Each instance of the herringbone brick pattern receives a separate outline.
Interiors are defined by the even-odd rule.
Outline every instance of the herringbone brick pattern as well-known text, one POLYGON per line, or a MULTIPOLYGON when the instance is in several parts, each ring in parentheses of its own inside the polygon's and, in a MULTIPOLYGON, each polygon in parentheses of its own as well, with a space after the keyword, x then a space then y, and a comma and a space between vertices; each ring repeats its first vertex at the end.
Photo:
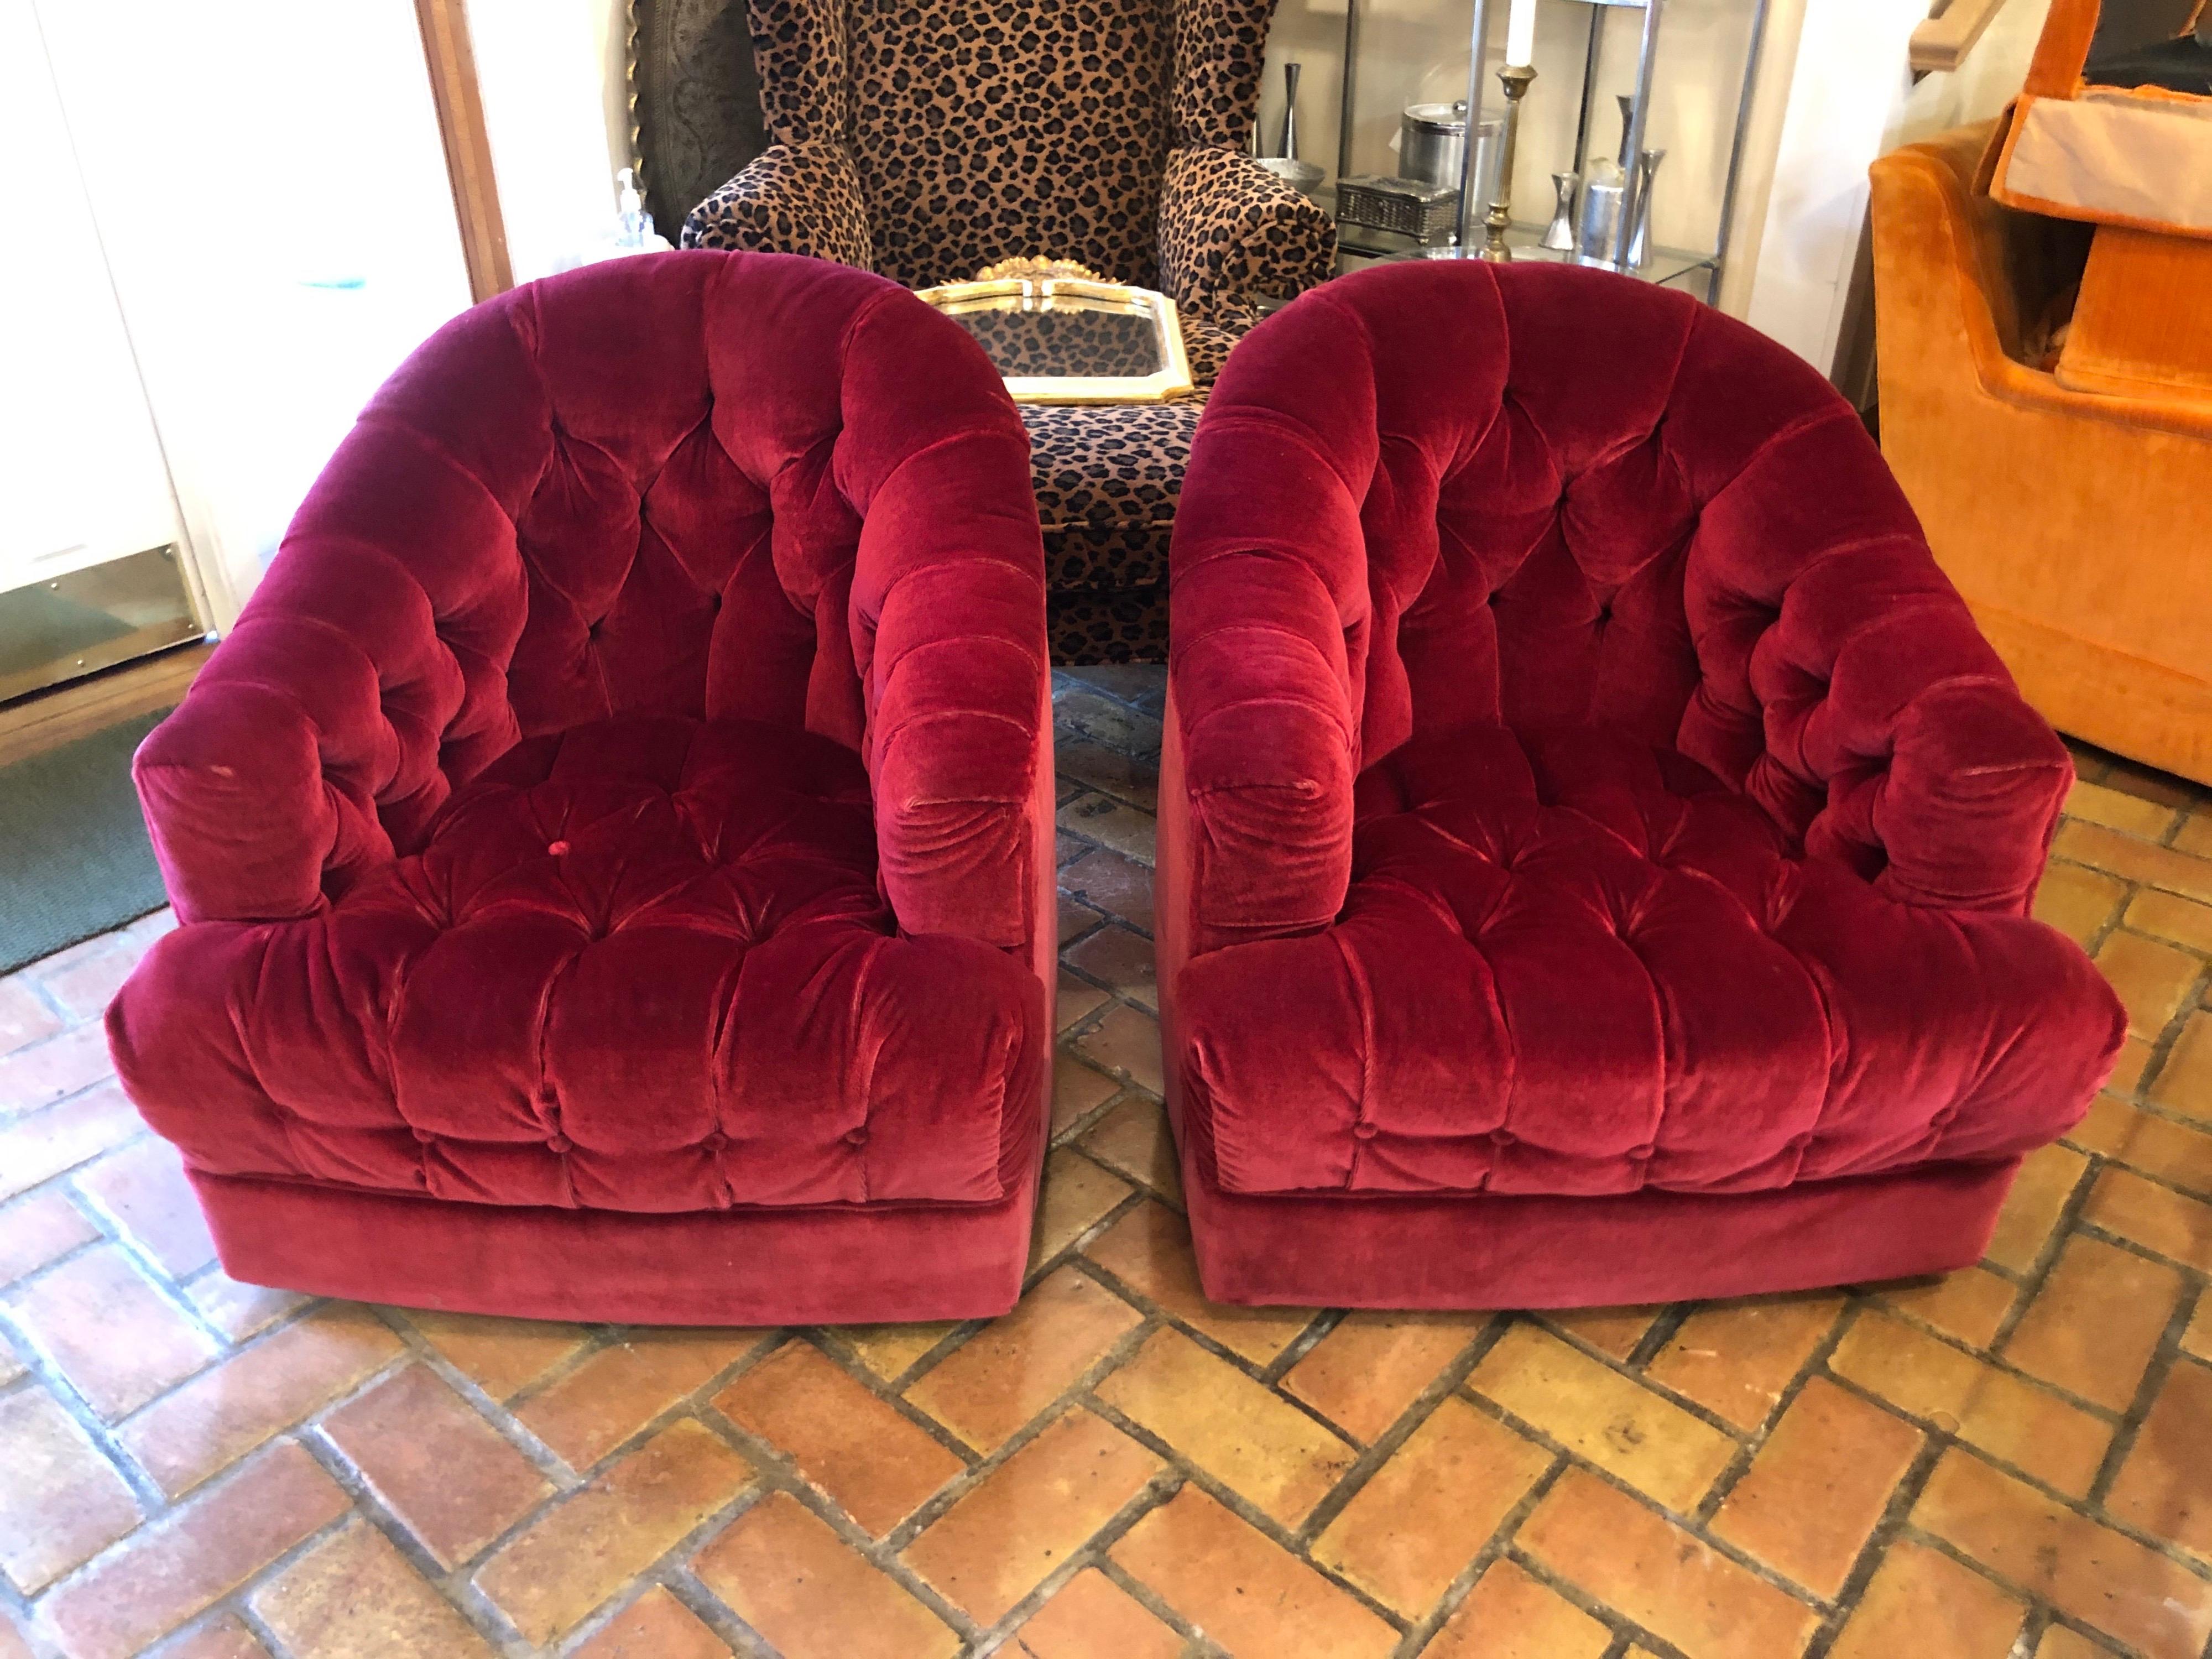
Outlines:
POLYGON ((1432 1659, 1978 1659, 2202 1658, 2212 1625, 2212 806, 2204 793, 2087 755, 2041 908, 2096 952, 2136 1024, 2120 1077, 2071 1140, 2031 1160, 1984 1265, 1944 1280, 1721 1304, 1421 1316, 1212 1307, 1198 1293, 1163 1115, 1149 939, 1158 671, 1070 677, 1060 685, 1064 958, 1058 1109, 1032 1287, 1018 1311, 991 1325, 769 1332, 567 1328, 306 1302, 224 1279, 169 1156, 115 1092, 94 1018, 157 923, 139 924, 0 983, 0 1656, 508 1655, 884 1658, 995 1653, 1050 1659, 1425 1655, 1432 1659))

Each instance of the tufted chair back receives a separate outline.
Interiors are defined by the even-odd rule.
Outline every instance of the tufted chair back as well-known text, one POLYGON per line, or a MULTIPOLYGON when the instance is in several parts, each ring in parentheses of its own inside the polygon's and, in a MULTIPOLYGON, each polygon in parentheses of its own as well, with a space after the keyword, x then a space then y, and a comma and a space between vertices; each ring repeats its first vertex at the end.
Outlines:
MULTIPOLYGON (((1305 296, 1253 331, 1220 377, 1196 441, 1173 557, 1179 697, 1212 709, 1273 658, 1285 684, 1305 684, 1304 662, 1326 663, 1349 747, 1316 720, 1304 775, 1348 780, 1403 744, 1489 722, 1528 732, 1593 726, 1677 756, 1754 799, 1796 843, 1881 877, 1896 848, 1884 805, 1957 792, 1955 757, 1980 743, 2040 768, 2063 761, 1929 554, 1912 514, 1852 409, 1786 349, 1686 296, 1601 271, 1436 261, 1358 273, 1305 296), (1235 614, 1237 653, 1203 645, 1214 620, 1235 614), (1255 554, 1279 573, 1262 582, 1249 564, 1255 554)), ((1892 872, 1901 897, 1953 879, 1966 849, 1929 848, 1928 867, 1892 872)), ((2018 905, 2033 884, 2032 866, 1993 881, 1989 902, 2018 905)), ((2033 815, 2047 806, 2039 784, 2005 810, 2033 815)))
POLYGON ((988 263, 1026 254, 1075 258, 1116 281, 1157 287, 1158 208, 1170 149, 1184 146, 1242 147, 1255 117, 1262 53, 1274 0, 751 0, 751 24, 769 129, 775 141, 798 150, 824 144, 848 148, 857 167, 875 269, 913 288, 968 277, 988 263))
MULTIPOLYGON (((1018 651, 963 650, 937 633, 1042 639, 1042 575, 1020 422, 982 350, 927 307, 878 276, 793 256, 692 252, 626 259, 515 290, 456 319, 428 341, 375 396, 307 497, 266 578, 179 710, 141 750, 137 775, 173 896, 185 916, 263 920, 308 914, 343 894, 367 867, 417 848, 449 794, 521 739, 617 715, 741 717, 817 733, 860 752, 895 812, 899 735, 918 696, 944 713, 946 675, 957 669, 957 706, 985 708, 1020 726, 1011 769, 1026 780, 1040 665, 1018 651)), ((1014 922, 977 916, 978 928, 1013 943, 1014 922)), ((897 896, 898 848, 885 847, 885 878, 897 896)))

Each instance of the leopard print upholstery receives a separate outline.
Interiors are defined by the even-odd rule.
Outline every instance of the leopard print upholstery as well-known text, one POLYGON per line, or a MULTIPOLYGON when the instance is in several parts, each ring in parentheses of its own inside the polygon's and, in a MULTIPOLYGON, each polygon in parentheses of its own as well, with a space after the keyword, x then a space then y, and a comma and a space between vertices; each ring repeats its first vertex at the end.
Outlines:
POLYGON ((1066 376, 1127 378, 1148 376, 1163 368, 1153 319, 1125 312, 1055 310, 1023 311, 976 311, 959 314, 956 320, 984 347, 1003 377, 1066 376))
POLYGON ((726 250, 792 252, 866 268, 872 264, 870 229, 857 174, 843 149, 834 144, 775 144, 756 158, 696 208, 684 228, 684 246, 726 250))
MULTIPOLYGON (((1194 383, 1207 386, 1235 337, 1258 318, 1262 295, 1289 296, 1328 276, 1334 237, 1326 214, 1239 155, 1254 125, 1272 0, 750 0, 750 13, 767 126, 777 145, 694 210, 682 231, 685 246, 780 248, 867 266, 914 287, 964 278, 1000 258, 1040 254, 1077 260, 1113 280, 1162 289, 1178 301, 1194 383)), ((1082 596, 1054 623, 1056 653, 1066 662, 1148 660, 1165 651, 1164 580, 1174 507, 1200 403, 1024 410, 1053 582, 1082 596)))
POLYGON ((1161 198, 1158 243, 1163 289, 1188 311, 1241 331, 1256 319, 1252 306, 1259 295, 1288 298, 1324 280, 1333 270, 1336 248, 1334 225, 1309 198, 1243 154, 1212 148, 1188 148, 1171 152, 1161 198))

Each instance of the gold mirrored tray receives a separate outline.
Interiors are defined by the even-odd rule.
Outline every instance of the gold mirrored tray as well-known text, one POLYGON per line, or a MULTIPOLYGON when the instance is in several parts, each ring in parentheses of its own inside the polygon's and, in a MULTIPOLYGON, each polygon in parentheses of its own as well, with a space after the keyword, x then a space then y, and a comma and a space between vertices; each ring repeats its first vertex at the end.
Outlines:
POLYGON ((1017 402, 1079 404, 1161 402, 1190 394, 1193 388, 1175 302, 1153 290, 1104 282, 1078 264, 1024 259, 986 268, 975 280, 920 290, 920 297, 950 315, 983 345, 1017 402))

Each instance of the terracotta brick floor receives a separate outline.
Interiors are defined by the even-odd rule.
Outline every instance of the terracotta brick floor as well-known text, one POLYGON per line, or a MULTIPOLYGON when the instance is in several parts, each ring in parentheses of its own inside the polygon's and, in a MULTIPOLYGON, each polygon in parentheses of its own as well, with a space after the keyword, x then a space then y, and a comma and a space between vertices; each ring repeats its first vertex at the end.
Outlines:
POLYGON ((1159 673, 1116 670, 1060 685, 1063 974, 1056 1125, 1032 1288, 1018 1312, 991 1325, 782 1331, 566 1328, 306 1301, 224 1278, 165 1146, 145 1137, 108 1076, 95 1016, 159 923, 142 923, 0 981, 0 1657, 561 1655, 885 1659, 995 1652, 1037 1659, 1425 1655, 1435 1659, 2200 1659, 2212 1637, 2212 796, 2087 755, 2040 908, 2094 951, 2127 1000, 2136 1029, 2115 1085, 2069 1140, 2029 1160, 1985 1264, 1944 1280, 1720 1304, 1421 1316, 1212 1307, 1198 1294, 1163 1119, 1149 940, 1159 673))

